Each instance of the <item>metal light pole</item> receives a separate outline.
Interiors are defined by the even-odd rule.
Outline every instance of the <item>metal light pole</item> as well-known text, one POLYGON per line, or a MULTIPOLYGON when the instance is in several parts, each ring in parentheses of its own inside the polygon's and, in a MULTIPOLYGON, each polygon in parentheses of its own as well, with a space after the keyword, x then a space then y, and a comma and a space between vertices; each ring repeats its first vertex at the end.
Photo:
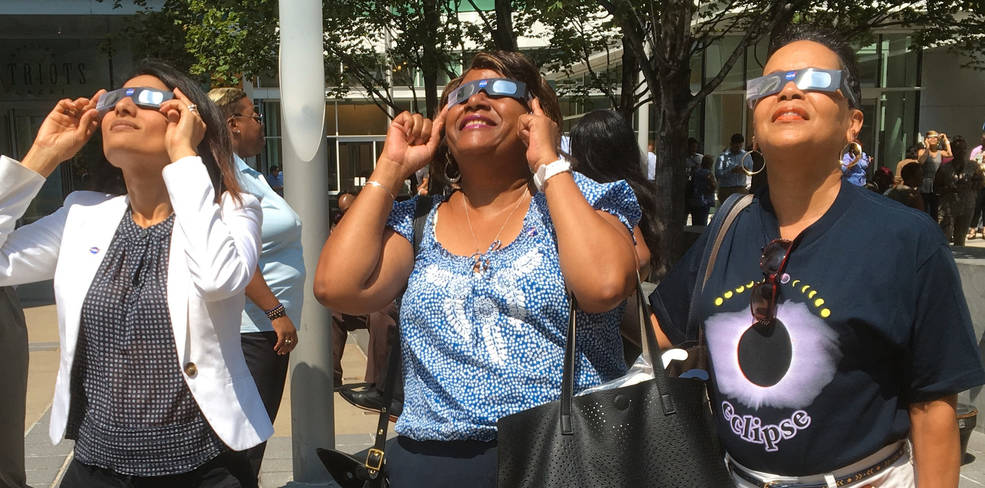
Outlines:
POLYGON ((295 483, 307 486, 332 486, 331 478, 317 457, 315 448, 334 448, 334 424, 331 331, 331 314, 314 299, 311 283, 321 248, 329 234, 329 217, 327 151, 324 130, 324 115, 325 111, 322 15, 322 0, 292 0, 279 2, 280 26, 280 81, 284 177, 287 200, 303 221, 302 241, 308 278, 305 288, 305 304, 299 328, 299 346, 291 353, 291 382, 293 469, 295 483))

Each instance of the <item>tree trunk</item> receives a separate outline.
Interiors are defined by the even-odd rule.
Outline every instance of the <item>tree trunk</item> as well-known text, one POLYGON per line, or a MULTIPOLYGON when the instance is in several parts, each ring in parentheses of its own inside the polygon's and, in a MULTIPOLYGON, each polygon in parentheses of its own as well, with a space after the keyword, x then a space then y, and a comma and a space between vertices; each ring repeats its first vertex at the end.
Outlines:
POLYGON ((493 34, 495 44, 499 50, 509 51, 517 51, 518 49, 515 35, 513 31, 512 20, 512 9, 511 0, 495 0, 495 6, 496 22, 495 31, 493 34))
POLYGON ((657 157, 656 173, 657 201, 656 216, 662 227, 659 252, 661 265, 655 272, 656 277, 661 277, 679 260, 691 243, 684 232, 686 217, 685 195, 686 191, 686 173, 685 164, 689 123, 692 113, 686 108, 691 96, 688 70, 671 73, 661 73, 660 102, 652 105, 659 110, 656 119, 657 141, 655 150, 657 157))
POLYGON ((633 119, 635 110, 634 110, 637 97, 635 92, 638 79, 639 65, 626 36, 623 36, 622 43, 623 48, 622 63, 621 91, 619 105, 617 108, 618 112, 629 122, 633 119))
MULTIPOLYGON (((438 96, 438 90, 437 83, 439 67, 438 56, 438 51, 433 39, 423 43, 422 70, 425 92, 426 111, 427 117, 432 118, 437 114, 438 96)), ((426 32, 437 32, 440 24, 440 14, 436 0, 423 0, 422 4, 424 20, 427 25, 426 32)))

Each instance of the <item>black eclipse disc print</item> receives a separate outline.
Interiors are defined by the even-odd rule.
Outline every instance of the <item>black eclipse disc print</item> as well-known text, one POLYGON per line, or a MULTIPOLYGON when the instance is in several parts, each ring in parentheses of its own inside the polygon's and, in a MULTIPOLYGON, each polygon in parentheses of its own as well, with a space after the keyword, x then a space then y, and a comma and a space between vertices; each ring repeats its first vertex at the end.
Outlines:
POLYGON ((751 325, 742 336, 738 344, 737 358, 739 366, 742 372, 749 381, 761 387, 769 387, 778 383, 786 374, 790 366, 792 358, 792 347, 789 334, 781 320, 775 318, 770 325, 751 325))

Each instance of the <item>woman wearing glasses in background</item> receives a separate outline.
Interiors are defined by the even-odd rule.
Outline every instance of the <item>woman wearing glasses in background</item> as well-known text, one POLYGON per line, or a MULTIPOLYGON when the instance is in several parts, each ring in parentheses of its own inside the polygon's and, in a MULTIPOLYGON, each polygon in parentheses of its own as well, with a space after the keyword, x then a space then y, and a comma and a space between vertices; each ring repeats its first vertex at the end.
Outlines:
POLYGON ((65 437, 75 440, 74 457, 62 481, 62 487, 134 487, 139 486, 254 487, 258 484, 245 457, 232 452, 257 445, 272 434, 272 427, 243 358, 239 335, 245 290, 257 265, 260 237, 260 205, 253 196, 240 192, 232 164, 229 140, 221 114, 192 80, 165 64, 147 63, 119 91, 99 92, 91 99, 62 100, 44 120, 33 145, 21 163, 0 157, 0 284, 7 285, 53 279, 58 312, 61 353, 49 431, 53 443, 65 437), (107 161, 121 170, 128 194, 119 196, 90 192, 73 192, 55 213, 15 230, 14 225, 56 166, 74 156, 98 129, 107 161))
POLYGON ((519 53, 495 52, 478 54, 465 74, 449 83, 442 98, 444 108, 434 122, 405 112, 391 123, 383 151, 371 178, 324 246, 315 279, 315 295, 322 303, 344 313, 362 314, 377 310, 396 299, 405 285, 400 314, 405 400, 396 428, 399 437, 386 453, 386 473, 392 487, 496 487, 496 423, 499 418, 559 398, 568 306, 566 287, 575 295, 579 309, 576 391, 616 377, 625 371, 619 327, 624 299, 633 291, 636 280, 632 232, 641 215, 631 188, 623 181, 601 184, 571 171, 569 163, 558 156, 560 111, 555 94, 530 61, 519 53), (459 189, 447 196, 421 197, 394 205, 394 195, 414 172, 433 160, 459 189), (416 257, 411 243, 416 199, 429 198, 432 205, 416 257))
MULTIPOLYGON (((952 255, 940 230, 926 215, 842 180, 840 161, 863 124, 856 64, 852 49, 811 26, 796 26, 775 40, 762 78, 748 81, 747 89, 756 135, 768 168, 768 184, 738 216, 725 236, 713 272, 696 304, 694 323, 703 327, 710 353, 712 404, 733 477, 739 487, 760 487, 775 482, 792 487, 848 486, 853 487, 957 487, 959 471, 959 438, 955 415, 956 393, 985 382, 968 312, 952 255), (912 440, 912 460, 905 441, 912 440)), ((675 344, 696 339, 698 330, 687 326, 690 298, 705 241, 715 237, 706 233, 664 280, 650 299, 664 334, 675 344)))

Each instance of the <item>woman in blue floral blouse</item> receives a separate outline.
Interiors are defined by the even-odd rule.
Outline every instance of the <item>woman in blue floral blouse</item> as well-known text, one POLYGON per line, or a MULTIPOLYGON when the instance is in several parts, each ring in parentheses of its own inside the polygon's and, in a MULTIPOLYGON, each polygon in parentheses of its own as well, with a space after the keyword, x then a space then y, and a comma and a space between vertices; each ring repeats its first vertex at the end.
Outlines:
POLYGON ((571 171, 569 163, 558 156, 560 108, 555 94, 529 60, 519 53, 493 52, 478 54, 465 74, 449 83, 442 97, 442 110, 434 121, 404 111, 391 122, 382 154, 367 185, 325 244, 315 278, 315 296, 325 305, 345 313, 362 314, 381 308, 403 292, 400 320, 405 401, 396 429, 399 439, 387 452, 387 475, 392 487, 496 486, 496 421, 502 417, 559 398, 568 299, 566 289, 573 293, 579 306, 577 390, 620 376, 625 371, 619 329, 624 299, 634 291, 636 264, 631 231, 641 214, 630 186, 623 181, 601 184, 571 171), (405 179, 432 160, 457 190, 447 196, 428 196, 432 203, 416 257, 412 246, 415 199, 394 204, 394 196, 405 179))

